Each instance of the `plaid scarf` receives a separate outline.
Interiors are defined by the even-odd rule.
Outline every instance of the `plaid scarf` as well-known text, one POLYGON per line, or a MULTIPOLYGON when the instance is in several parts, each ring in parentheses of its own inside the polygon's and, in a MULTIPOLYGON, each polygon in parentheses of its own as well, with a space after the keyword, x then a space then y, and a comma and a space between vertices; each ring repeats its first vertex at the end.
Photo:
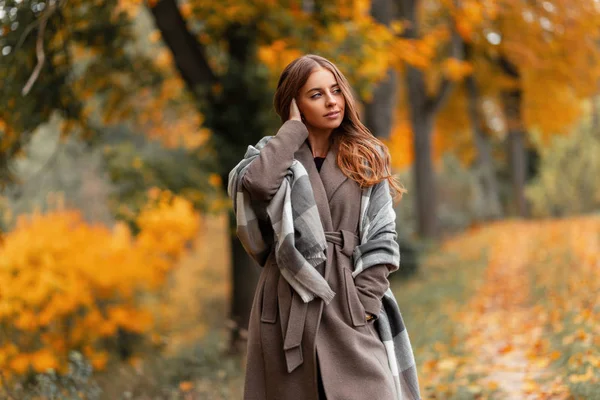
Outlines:
MULTIPOLYGON (((306 303, 319 296, 328 304, 335 294, 315 267, 326 260, 325 251, 327 244, 307 172, 299 161, 294 160, 274 197, 266 206, 266 211, 275 240, 270 240, 256 213, 264 213, 264 205, 255 204, 241 183, 247 167, 259 154, 260 150, 273 136, 265 136, 254 146, 249 146, 243 159, 229 174, 228 193, 233 202, 234 212, 236 216, 237 234, 247 253, 263 267, 274 243, 276 260, 282 275, 306 303)), ((391 273, 399 269, 400 259, 399 247, 396 241, 395 213, 387 179, 378 184, 362 189, 359 232, 360 244, 353 249, 354 277, 373 265, 388 264, 391 273)), ((420 395, 415 361, 408 335, 396 299, 389 288, 382 299, 382 307, 375 326, 387 352, 388 362, 396 384, 397 399, 419 400, 420 395)))

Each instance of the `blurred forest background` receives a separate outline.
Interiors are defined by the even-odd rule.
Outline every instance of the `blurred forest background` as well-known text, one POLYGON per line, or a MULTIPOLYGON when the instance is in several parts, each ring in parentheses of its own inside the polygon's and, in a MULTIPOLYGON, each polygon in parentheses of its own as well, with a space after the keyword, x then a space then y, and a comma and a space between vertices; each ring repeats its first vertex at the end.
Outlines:
POLYGON ((424 399, 600 399, 600 0, 219 0, 0 0, 0 399, 241 399, 246 326, 259 268, 246 256, 232 229, 230 203, 224 191, 228 172, 243 156, 246 146, 275 133, 280 124, 271 103, 281 69, 300 54, 313 53, 332 59, 349 78, 362 104, 362 120, 391 150, 393 166, 409 192, 397 206, 397 225, 402 255, 401 271, 389 278, 409 329, 424 399))

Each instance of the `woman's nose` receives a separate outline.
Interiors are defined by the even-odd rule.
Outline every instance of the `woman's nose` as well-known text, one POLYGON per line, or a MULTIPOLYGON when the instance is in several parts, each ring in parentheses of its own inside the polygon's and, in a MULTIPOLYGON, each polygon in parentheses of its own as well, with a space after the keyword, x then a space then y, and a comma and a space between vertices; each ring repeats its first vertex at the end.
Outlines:
POLYGON ((336 103, 335 97, 331 94, 330 94, 328 95, 327 96, 327 105, 335 105, 336 103))

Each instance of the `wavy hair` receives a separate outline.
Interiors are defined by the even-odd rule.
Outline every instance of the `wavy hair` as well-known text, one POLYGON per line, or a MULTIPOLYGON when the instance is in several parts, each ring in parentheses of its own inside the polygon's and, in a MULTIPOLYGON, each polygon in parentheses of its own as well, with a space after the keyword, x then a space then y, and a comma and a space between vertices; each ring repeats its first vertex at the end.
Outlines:
POLYGON ((332 132, 332 139, 338 147, 337 164, 343 173, 349 178, 357 182, 361 188, 372 186, 386 179, 389 181, 390 193, 395 200, 399 200, 406 191, 395 176, 391 172, 390 154, 386 145, 372 134, 360 120, 353 91, 346 78, 332 62, 318 55, 308 54, 296 59, 286 66, 279 79, 274 98, 274 107, 282 122, 287 121, 289 117, 291 101, 295 98, 310 76, 316 69, 321 68, 329 70, 335 77, 345 99, 346 106, 343 119, 339 127, 332 132))

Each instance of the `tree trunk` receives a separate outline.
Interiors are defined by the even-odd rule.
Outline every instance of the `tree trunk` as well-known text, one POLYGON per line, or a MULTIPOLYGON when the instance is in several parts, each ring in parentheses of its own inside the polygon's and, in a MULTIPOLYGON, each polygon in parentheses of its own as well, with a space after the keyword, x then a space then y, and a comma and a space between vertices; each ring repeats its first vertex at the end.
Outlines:
MULTIPOLYGON (((422 71, 408 64, 406 70, 406 84, 408 105, 413 136, 414 159, 413 176, 415 191, 415 208, 417 212, 417 231, 420 236, 426 238, 438 237, 437 202, 437 195, 432 156, 432 132, 434 124, 434 116, 440 103, 436 100, 441 100, 441 96, 434 100, 428 98, 426 88, 425 79, 422 71), (434 107, 433 102, 438 103, 434 107)), ((417 0, 406 0, 399 3, 401 18, 407 20, 409 24, 404 34, 407 39, 418 39, 417 0)))
POLYGON ((199 85, 212 83, 215 78, 213 73, 208 63, 204 48, 191 33, 188 29, 184 19, 179 10, 176 0, 159 0, 154 7, 150 7, 157 29, 161 32, 161 36, 172 53, 176 66, 188 88, 193 94, 198 95, 197 90, 199 85))
POLYGON ((600 95, 596 94, 596 95, 592 97, 591 102, 592 114, 591 127, 592 131, 596 136, 600 136, 600 114, 599 116, 600 110, 599 111, 600 103, 600 95))
POLYGON ((522 217, 528 217, 528 207, 524 192, 525 192, 525 188, 527 165, 527 155, 525 147, 525 136, 523 131, 519 130, 510 130, 507 139, 511 176, 511 180, 514 193, 513 194, 514 207, 517 214, 522 217))
POLYGON ((415 161, 413 171, 413 178, 416 190, 415 203, 415 209, 417 210, 418 232, 421 237, 428 238, 439 236, 437 214, 437 194, 433 164, 431 144, 433 125, 434 124, 433 115, 424 113, 417 114, 413 122, 414 142, 414 157, 415 161))
POLYGON ((390 137, 391 132, 393 125, 393 115, 396 105, 397 79, 396 72, 390 68, 387 72, 387 79, 377 84, 373 94, 373 98, 371 102, 365 104, 364 109, 364 122, 366 126, 376 137, 386 139, 390 137))
POLYGON ((230 307, 231 335, 230 336, 230 351, 237 353, 242 352, 246 344, 247 334, 247 330, 250 318, 251 306, 253 302, 254 294, 261 271, 259 266, 247 253, 236 235, 231 235, 232 265, 232 293, 230 307))
MULTIPOLYGON (((386 78, 377 84, 374 90, 372 101, 365 104, 364 111, 364 122, 368 129, 377 137, 386 139, 390 137, 393 123, 393 116, 396 105, 397 83, 397 76, 396 72, 393 68, 389 68, 386 74, 386 78)), ((395 12, 392 0, 373 0, 371 4, 371 16, 379 23, 389 27, 395 12)))
MULTIPOLYGON (((416 194, 415 198, 418 224, 417 231, 423 237, 430 238, 439 236, 437 214, 437 196, 431 146, 435 117, 449 96, 453 87, 452 82, 445 78, 441 81, 436 95, 429 97, 423 71, 407 64, 405 81, 408 94, 407 98, 414 141, 414 155, 415 161, 413 173, 415 182, 416 194)), ((417 15, 418 0, 399 0, 397 4, 400 18, 409 22, 402 36, 407 39, 419 39, 419 23, 417 15)), ((451 45, 451 57, 464 59, 460 37, 452 26, 451 45)))
MULTIPOLYGON (((514 209, 516 214, 522 217, 528 216, 528 207, 524 193, 527 174, 527 157, 525 145, 525 132, 522 117, 522 90, 518 88, 505 91, 502 95, 502 99, 506 123, 508 132, 507 141, 507 149, 513 194, 514 209)), ((520 74, 516 66, 504 57, 499 59, 499 65, 507 75, 516 80, 520 80, 520 74)))
POLYGON ((488 206, 486 218, 502 218, 502 211, 498 187, 499 187, 493 165, 493 161, 490 141, 482 131, 482 119, 479 110, 479 91, 474 76, 470 75, 466 79, 465 83, 468 95, 468 112, 471 123, 473 138, 477 151, 477 168, 480 172, 480 178, 483 188, 485 202, 488 206))
POLYGON ((520 89, 516 89, 503 93, 504 110, 508 128, 507 144, 507 148, 512 187, 513 189, 513 202, 515 213, 522 217, 528 217, 528 207, 525 195, 525 189, 527 170, 527 156, 525 144, 525 135, 522 122, 521 105, 521 98, 522 94, 520 89))
MULTIPOLYGON (((197 40, 188 29, 175 0, 160 0, 151 10, 156 25, 173 55, 175 63, 189 90, 195 94, 197 106, 205 118, 204 124, 212 131, 212 148, 217 149, 218 172, 223 182, 227 182, 229 172, 243 155, 248 144, 254 144, 263 136, 272 130, 269 124, 274 121, 269 112, 271 108, 272 97, 265 77, 261 76, 254 57, 256 50, 256 25, 251 23, 244 26, 233 24, 228 27, 223 38, 227 43, 229 59, 227 73, 223 76, 216 76, 208 64, 204 47, 197 40), (209 89, 218 82, 222 88, 221 92, 215 93, 209 89)), ((231 239, 232 263, 230 317, 231 324, 230 351, 243 350, 253 297, 260 270, 254 261, 247 254, 236 236, 232 234, 231 239)), ((230 229, 236 225, 230 215, 230 229)))

